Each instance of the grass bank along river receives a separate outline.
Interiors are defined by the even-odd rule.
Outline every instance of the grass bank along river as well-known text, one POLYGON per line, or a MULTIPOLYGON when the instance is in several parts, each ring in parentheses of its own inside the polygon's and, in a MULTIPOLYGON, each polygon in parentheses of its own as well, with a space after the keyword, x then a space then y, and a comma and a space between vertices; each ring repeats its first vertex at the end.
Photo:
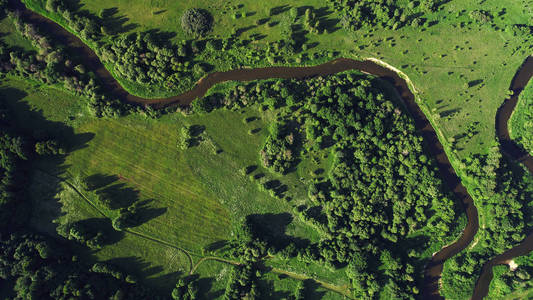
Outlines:
MULTIPOLYGON (((503 152, 522 164, 533 174, 533 157, 525 150, 520 147, 510 139, 508 124, 511 116, 517 104, 520 93, 526 86, 533 75, 533 56, 529 56, 526 60, 515 76, 509 89, 513 91, 513 96, 509 99, 505 101, 498 111, 496 119, 496 129, 500 142, 500 147, 503 152)), ((531 233, 520 244, 495 257, 485 264, 476 285, 472 299, 481 299, 487 295, 493 274, 492 270, 493 266, 507 263, 516 257, 528 254, 533 248, 533 233, 531 233)))
POLYGON ((235 80, 240 81, 248 81, 272 78, 303 78, 320 75, 325 76, 349 70, 357 70, 377 76, 393 84, 415 121, 415 126, 423 136, 430 152, 436 158, 442 177, 453 191, 457 198, 461 200, 467 213, 468 223, 461 237, 455 242, 445 247, 435 254, 427 265, 425 283, 423 290, 424 298, 431 297, 438 297, 438 282, 444 261, 463 250, 472 240, 478 229, 478 222, 477 211, 471 198, 455 172, 433 127, 419 107, 407 81, 394 71, 381 65, 374 60, 359 61, 346 58, 339 58, 317 66, 297 67, 271 67, 251 69, 242 69, 212 73, 200 80, 192 90, 177 96, 160 99, 146 99, 132 95, 125 91, 99 60, 96 54, 78 38, 54 22, 23 7, 19 6, 25 16, 40 24, 50 33, 55 35, 66 43, 82 52, 88 66, 105 84, 107 89, 116 97, 124 101, 157 107, 180 104, 185 105, 204 95, 210 88, 219 83, 235 80))
MULTIPOLYGON (((344 58, 340 58, 321 65, 308 67, 272 67, 252 69, 242 69, 213 73, 201 79, 192 90, 178 96, 161 99, 144 99, 127 93, 99 60, 96 54, 75 36, 50 20, 32 12, 24 7, 19 7, 27 17, 37 22, 49 32, 60 38, 83 53, 86 59, 86 63, 99 77, 113 95, 124 101, 158 107, 176 104, 188 104, 197 98, 202 97, 210 88, 218 83, 234 80, 243 81, 272 78, 302 78, 319 75, 329 75, 348 70, 358 70, 378 76, 392 83, 400 94, 414 119, 418 130, 422 133, 430 151, 436 158, 442 175, 455 194, 464 204, 468 218, 468 223, 461 237, 455 242, 435 254, 427 266, 424 290, 424 298, 438 296, 438 282, 444 261, 464 249, 472 240, 478 229, 478 220, 477 211, 472 200, 453 169, 447 157, 434 129, 426 117, 417 105, 414 94, 410 91, 408 83, 394 71, 386 68, 373 61, 360 61, 344 58)), ((515 105, 521 84, 525 84, 530 77, 533 69, 532 59, 528 60, 513 82, 514 97, 503 106, 498 113, 497 128, 502 144, 503 150, 532 170, 533 162, 530 156, 524 156, 509 139, 507 128, 507 121, 515 105)), ((500 263, 515 255, 505 253, 505 258, 500 259, 496 258, 487 265, 477 286, 487 285, 491 276, 487 277, 492 265, 500 263)), ((524 243, 533 245, 533 238, 529 237, 524 243), (531 239, 531 243, 526 242, 531 239)), ((520 246, 507 251, 514 253, 513 249, 524 249, 520 246)), ((516 254, 523 253, 519 250, 515 250, 516 254)))

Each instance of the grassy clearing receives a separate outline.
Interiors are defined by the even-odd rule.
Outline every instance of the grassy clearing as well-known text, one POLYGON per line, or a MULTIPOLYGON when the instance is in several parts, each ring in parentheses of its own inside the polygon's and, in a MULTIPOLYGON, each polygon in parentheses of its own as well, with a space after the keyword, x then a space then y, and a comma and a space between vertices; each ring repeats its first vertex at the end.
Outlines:
MULTIPOLYGON (((420 96, 446 141, 453 145, 460 159, 472 153, 484 153, 488 144, 494 140, 494 122, 496 111, 505 97, 511 79, 517 68, 531 52, 533 41, 525 41, 504 28, 510 24, 528 24, 531 20, 531 7, 524 1, 517 1, 509 4, 494 0, 483 2, 483 8, 494 15, 496 29, 487 25, 478 25, 468 16, 468 12, 479 8, 477 4, 454 0, 443 5, 440 11, 431 15, 423 28, 413 28, 407 25, 396 31, 378 29, 362 29, 353 35, 338 27, 329 34, 305 34, 306 43, 316 46, 295 56, 305 55, 312 57, 313 53, 321 51, 337 51, 337 56, 354 57, 378 57, 397 67, 409 76, 419 91, 420 96)), ((234 28, 246 28, 239 38, 246 39, 255 34, 261 34, 264 38, 253 43, 254 47, 262 48, 272 41, 280 40, 282 29, 280 24, 269 27, 269 23, 275 24, 288 16, 290 7, 312 7, 316 9, 324 8, 324 18, 339 21, 339 14, 327 9, 323 2, 311 0, 291 5, 277 1, 262 3, 251 1, 241 1, 238 5, 220 1, 117 1, 113 2, 97 0, 80 2, 80 9, 97 14, 103 9, 115 12, 114 16, 127 32, 155 29, 174 33, 176 41, 186 38, 181 30, 179 19, 184 9, 194 6, 210 10, 215 19, 213 37, 228 37, 234 28), (233 19, 234 12, 248 12, 250 16, 233 19), (256 20, 269 17, 269 22, 256 26, 256 20)), ((200 58, 215 66, 215 70, 224 70, 240 66, 238 60, 218 59, 216 54, 200 58)), ((255 62, 247 62, 251 67, 271 64, 260 59, 255 62)), ((287 56, 283 65, 299 64, 287 56)), ((30 1, 34 7, 40 1, 30 1)), ((311 60, 306 63, 316 63, 321 60, 311 60)), ((129 90, 141 90, 130 86, 129 90)), ((245 60, 245 55, 239 55, 245 60)))
POLYGON ((519 97, 518 103, 509 122, 510 133, 510 137, 530 153, 533 154, 533 80, 528 83, 528 84, 519 97))
POLYGON ((279 23, 291 7, 300 7, 301 15, 307 6, 317 9, 322 9, 333 17, 337 17, 327 7, 325 1, 315 0, 300 1, 295 4, 280 0, 274 0, 267 3, 246 0, 232 3, 233 2, 219 0, 179 1, 160 0, 156 1, 142 1, 138 0, 130 1, 122 0, 110 2, 101 0, 83 0, 79 2, 81 8, 97 14, 104 10, 116 13, 109 18, 109 22, 115 22, 118 28, 128 32, 141 31, 154 29, 175 34, 174 41, 191 38, 181 29, 181 20, 182 12, 189 8, 202 8, 207 10, 214 16, 214 23, 212 35, 218 37, 227 37, 235 30, 244 28, 243 38, 256 34, 266 35, 264 42, 278 40, 281 34, 281 29, 279 23), (268 19, 264 25, 258 25, 257 20, 268 19))
POLYGON ((16 31, 15 26, 10 18, 2 18, 0 21, 0 32, 2 35, 2 39, 7 45, 11 47, 18 48, 25 51, 35 51, 36 49, 31 43, 31 42, 24 38, 16 31))
MULTIPOLYGON (((283 200, 278 200, 259 190, 257 184, 239 171, 244 167, 258 162, 258 154, 270 116, 259 114, 255 107, 243 112, 220 111, 201 116, 168 115, 158 120, 145 119, 140 116, 131 116, 115 120, 105 119, 93 119, 86 110, 84 100, 54 89, 14 79, 3 82, 0 92, 8 103, 16 107, 16 117, 24 130, 45 129, 63 137, 72 152, 63 159, 54 160, 46 159, 37 162, 32 188, 35 210, 31 225, 53 235, 68 223, 81 220, 101 220, 109 230, 109 221, 97 211, 103 211, 108 218, 117 213, 107 208, 89 193, 88 197, 98 207, 95 209, 75 191, 84 189, 78 185, 79 177, 97 177, 99 187, 92 194, 110 193, 119 199, 149 201, 147 209, 158 213, 148 217, 145 223, 130 230, 190 250, 197 261, 201 256, 205 247, 217 241, 230 240, 235 226, 240 225, 245 216, 254 213, 282 214, 291 211, 291 205, 283 200), (198 146, 185 150, 178 150, 179 129, 185 124, 204 126, 203 140, 198 146), (48 192, 51 201, 40 201, 44 186, 61 186, 48 192), (243 119, 252 116, 260 117, 249 124, 244 124, 243 119), (250 136, 249 130, 262 127, 262 132, 250 136), (214 153, 215 148, 224 150, 219 154, 214 153), (59 181, 55 175, 67 181, 59 181)), ((182 252, 126 232, 110 245, 94 253, 96 260, 109 260, 137 273, 150 284, 167 291, 173 286, 178 275, 189 271, 189 262, 182 252)), ((295 217, 285 230, 287 234, 317 241, 320 237, 315 230, 295 217)), ((206 273, 213 261, 207 261, 198 270, 198 274, 206 278, 216 273, 206 273)), ((305 201, 304 189, 293 188, 296 201, 305 201)), ((295 174, 285 181, 296 187, 301 179, 295 174)), ((324 279, 336 277, 324 272, 324 279)))
MULTIPOLYGON (((260 282, 260 288, 271 291, 269 296, 273 299, 285 299, 295 294, 295 291, 300 287, 301 281, 282 274, 277 274, 270 272, 263 275, 260 282)), ((316 283, 310 280, 305 280, 303 283, 303 288, 302 293, 303 299, 347 299, 339 294, 326 289, 325 289, 316 283)))
MULTIPOLYGON (((378 29, 362 30, 353 36, 341 29, 326 35, 307 35, 309 43, 319 43, 309 51, 336 50, 339 56, 354 57, 378 57, 397 67, 409 76, 417 88, 428 116, 441 133, 448 154, 461 176, 460 161, 471 154, 485 153, 489 144, 495 140, 494 125, 496 111, 505 98, 512 77, 522 62, 531 53, 533 42, 514 36, 512 32, 492 28, 487 25, 472 24, 467 12, 480 8, 477 3, 466 3, 460 0, 453 0, 443 5, 441 10, 427 21, 438 23, 421 30, 409 27, 394 31, 378 29)), ((192 3, 187 2, 177 3, 162 1, 134 1, 111 3, 100 1, 82 1, 83 7, 97 13, 103 8, 117 7, 117 15, 126 17, 128 22, 141 24, 132 30, 157 29, 176 32, 176 40, 183 39, 179 25, 179 10, 192 3), (144 12, 143 16, 135 16, 140 12, 144 12)), ((245 28, 253 25, 256 19, 263 17, 278 2, 260 3, 254 4, 250 1, 243 1, 244 7, 236 10, 258 11, 255 15, 235 20, 217 6, 223 2, 197 2, 193 5, 206 8, 214 12, 216 23, 213 35, 228 36, 231 28, 245 28), (256 9, 254 5, 263 5, 256 9)), ((509 24, 531 24, 531 8, 525 0, 506 4, 496 0, 490 0, 483 3, 483 8, 496 16, 495 26, 502 28, 509 24), (506 12, 501 16, 497 15, 505 8, 506 12)), ((100 171, 111 170, 115 172, 123 168, 140 178, 147 178, 131 166, 121 165, 112 166, 109 162, 100 161, 87 150, 78 157, 87 167, 75 171, 96 170, 100 171)), ((256 43, 260 45, 279 39, 280 24, 273 26, 261 25, 245 31, 240 37, 246 38, 255 33, 266 34, 265 38, 256 43)), ((130 126, 113 131, 119 137, 107 136, 107 140, 133 137, 126 134, 135 122, 140 121, 141 131, 156 128, 149 127, 150 121, 142 120, 129 123, 120 120, 123 124, 117 125, 110 121, 109 126, 130 126)), ((206 164, 202 167, 191 168, 186 171, 209 181, 210 176, 215 176, 206 164)), ((159 138, 175 138, 175 130, 162 129, 163 134, 155 134, 159 138)), ((211 184, 206 189, 212 195, 229 189, 211 184)), ((108 129, 87 123, 85 129, 87 133, 94 131, 102 132, 108 129)), ((215 61, 216 70, 233 67, 239 63, 225 64, 215 61)), ((141 155, 132 150, 128 154, 142 161, 145 166, 149 163, 141 155)), ((481 233, 485 229, 483 208, 479 207, 481 233)), ((141 141, 144 150, 154 150, 155 143, 141 141)), ((244 211, 246 207, 241 203, 224 199, 236 208, 244 211)), ((469 181, 462 176, 470 191, 477 187, 475 183, 469 181)), ((283 13, 272 17, 272 21, 281 20, 283 13)), ((224 142, 214 139, 218 143, 225 143, 227 147, 232 147, 231 141, 224 142)), ((204 144, 197 148, 207 154, 204 144)), ((233 175, 235 180, 238 175, 228 172, 223 175, 233 175)), ((324 4, 311 2, 317 8, 324 4)), ((206 158, 198 151, 197 158, 206 158)), ((130 148, 136 142, 127 142, 130 148)), ((219 160, 209 158, 212 164, 219 160)), ((330 14, 329 18, 336 18, 336 14, 330 14)), ((485 246, 478 244, 475 249, 485 246)), ((178 116, 177 123, 183 120, 178 116)), ((207 132, 209 136, 217 133, 207 132)), ((251 162, 255 158, 250 154, 251 162)), ((101 139, 100 145, 106 141, 101 139)))

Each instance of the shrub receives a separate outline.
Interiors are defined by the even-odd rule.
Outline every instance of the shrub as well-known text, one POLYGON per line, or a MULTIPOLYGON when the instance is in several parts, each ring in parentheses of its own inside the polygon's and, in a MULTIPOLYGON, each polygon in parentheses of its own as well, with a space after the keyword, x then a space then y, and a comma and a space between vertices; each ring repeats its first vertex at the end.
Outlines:
POLYGON ((203 36, 207 34, 211 29, 213 19, 209 12, 202 9, 192 8, 186 10, 182 16, 181 21, 181 25, 183 29, 186 33, 191 34, 197 36, 203 36))

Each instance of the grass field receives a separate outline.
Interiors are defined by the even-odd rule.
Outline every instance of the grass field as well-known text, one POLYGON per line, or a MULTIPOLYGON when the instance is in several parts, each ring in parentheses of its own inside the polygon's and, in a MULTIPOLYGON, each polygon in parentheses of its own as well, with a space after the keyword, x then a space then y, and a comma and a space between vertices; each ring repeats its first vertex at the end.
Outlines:
POLYGON ((0 31, 2 39, 8 46, 21 49, 27 51, 35 51, 36 49, 31 43, 31 42, 24 38, 17 32, 11 19, 9 18, 2 18, 0 21, 0 31))
MULTIPOLYGON (((460 160, 471 153, 485 152, 486 145, 494 140, 494 123, 496 110, 506 96, 510 81, 517 68, 533 50, 533 39, 525 40, 504 27, 511 24, 527 24, 531 22, 531 5, 526 1, 516 1, 510 5, 494 0, 484 2, 482 8, 495 14, 494 27, 473 23, 467 12, 480 8, 475 3, 455 0, 444 4, 440 11, 430 15, 424 28, 403 27, 395 31, 376 28, 359 30, 355 35, 339 27, 326 34, 309 34, 305 36, 309 45, 316 45, 302 54, 310 54, 322 51, 337 51, 336 56, 363 58, 377 56, 406 73, 417 87, 424 106, 432 113, 431 117, 449 144, 453 143, 460 160)), ((220 1, 184 1, 180 2, 166 1, 80 1, 79 8, 97 14, 104 9, 111 10, 127 32, 155 29, 174 33, 176 41, 185 38, 181 29, 179 19, 183 10, 194 6, 207 9, 214 15, 215 25, 211 36, 228 37, 234 28, 247 28, 239 37, 245 39, 255 34, 262 34, 265 38, 253 43, 260 48, 272 41, 280 40, 282 26, 255 25, 256 20, 266 18, 275 23, 287 17, 291 7, 312 7, 317 10, 322 8, 325 18, 337 22, 341 16, 325 6, 323 2, 310 0, 288 5, 282 1, 263 3, 252 1, 241 1, 237 4, 220 1), (234 19, 235 12, 248 12, 250 16, 234 19)), ((247 60, 236 48, 238 55, 235 64, 226 59, 219 61, 215 55, 201 58, 213 64, 216 71, 238 67, 238 57, 247 60)), ((298 64, 289 57, 281 65, 298 64)), ((249 66, 269 64, 262 59, 249 66)), ((34 6, 40 1, 29 1, 34 6)), ((312 59, 306 63, 313 63, 312 59)))
MULTIPOLYGON (((255 185, 237 171, 244 166, 257 162, 257 148, 248 146, 261 140, 262 135, 249 136, 241 118, 258 113, 249 110, 243 113, 219 112, 201 117, 167 116, 157 122, 136 116, 101 122, 92 120, 83 109, 56 113, 49 103, 35 104, 45 116, 74 125, 76 134, 92 137, 87 147, 76 151, 65 160, 66 170, 70 176, 119 175, 118 184, 128 189, 137 190, 139 199, 155 199, 149 205, 155 209, 167 209, 164 214, 140 226, 139 230, 158 237, 160 225, 178 228, 171 236, 165 236, 171 243, 183 243, 184 247, 196 251, 213 241, 212 236, 229 240, 234 224, 230 221, 254 210, 278 212, 285 211, 289 207, 258 191, 255 185), (224 150, 222 154, 212 155, 213 144, 205 143, 191 150, 179 151, 176 147, 178 131, 185 124, 206 126, 206 139, 224 150), (244 187, 236 192, 231 182, 237 182, 244 187), (250 141, 244 146, 242 140, 250 141), (205 220, 199 214, 208 216, 205 220), (220 130, 208 130, 214 127, 220 130)), ((486 153, 489 145, 495 140, 494 122, 497 109, 507 96, 511 79, 525 58, 533 52, 533 40, 518 36, 505 27, 512 24, 533 24, 533 7, 529 1, 502 2, 495 0, 483 1, 483 9, 491 12, 495 17, 494 26, 474 24, 467 13, 480 7, 475 1, 452 0, 445 3, 440 11, 430 16, 423 28, 404 27, 396 31, 380 29, 363 29, 354 34, 339 29, 327 34, 306 34, 307 43, 315 46, 306 52, 336 51, 335 56, 363 58, 376 57, 384 60, 407 74, 416 87, 422 106, 438 131, 452 163, 471 191, 478 187, 466 178, 460 164, 462 160, 472 154, 486 153)), ((267 25, 281 21, 288 11, 269 16, 272 8, 284 5, 280 0, 266 3, 244 0, 230 9, 224 1, 100 1, 81 0, 81 7, 97 14, 103 9, 113 9, 116 23, 123 24, 127 32, 155 29, 175 33, 174 41, 184 39, 179 22, 182 10, 193 5, 210 10, 216 19, 212 36, 228 37, 236 28, 245 29, 240 38, 247 38, 254 34, 265 35, 264 39, 254 42, 259 48, 281 37, 281 25, 267 25), (264 25, 255 25, 257 20, 266 17, 271 19, 264 25), (250 16, 233 18, 236 12, 248 12, 250 16)), ((521 115, 522 100, 512 121, 513 138, 518 139, 526 123, 521 115)), ((287 229, 292 235, 318 238, 317 234, 302 223, 287 229)), ((214 58, 212 62, 218 71, 242 65, 238 60, 232 63, 218 61, 214 58)), ((317 9, 324 6, 321 1, 298 1, 297 7, 310 5, 317 9)), ((486 227, 483 207, 479 207, 481 235, 486 227)), ((268 120, 268 115, 252 125, 263 128, 268 120)), ((327 19, 338 19, 339 15, 330 11, 324 14, 327 19)), ((279 64, 297 65, 292 56, 279 64)), ((263 59, 246 66, 267 65, 263 59)), ((285 180, 298 183, 296 176, 285 180)), ((37 98, 34 103, 46 101, 37 98)), ((480 243, 475 250, 485 246, 480 243)))
POLYGON ((531 154, 533 154, 533 80, 528 83, 528 84, 519 97, 518 103, 509 122, 510 134, 512 139, 514 140, 531 154))
MULTIPOLYGON (((36 170, 32 176, 31 191, 35 209, 31 224, 36 229, 54 235, 69 223, 86 219, 99 224, 103 230, 110 230, 110 219, 117 213, 101 204, 95 195, 104 194, 120 199, 147 201, 145 223, 118 234, 114 232, 112 244, 94 252, 94 259, 113 262, 138 275, 151 285, 169 292, 179 276, 190 272, 191 266, 186 253, 177 248, 184 248, 191 256, 195 264, 204 254, 204 248, 213 243, 231 239, 236 227, 242 223, 244 216, 254 213, 270 213, 274 215, 292 211, 292 205, 283 200, 279 200, 259 190, 257 184, 239 172, 243 167, 258 163, 258 152, 263 139, 262 132, 251 136, 248 131, 255 128, 264 128, 271 116, 265 113, 261 116, 255 108, 242 112, 220 111, 201 116, 168 115, 158 120, 145 119, 139 115, 116 119, 95 119, 88 114, 83 100, 60 91, 13 78, 3 81, 0 94, 18 113, 14 116, 24 130, 31 131, 41 128, 62 136, 71 152, 63 159, 44 159, 36 162, 36 170), (183 124, 205 126, 204 140, 196 147, 180 151, 177 146, 178 134, 183 124), (99 187, 92 191, 84 190, 78 179, 90 176, 99 187), (245 125, 243 119, 258 115, 258 120, 245 125), (41 201, 42 195, 51 195, 50 201, 41 201), (219 154, 214 154, 213 147, 224 150, 219 154), (236 143, 244 139, 248 143, 236 143)), ((297 260, 279 267, 290 268, 334 284, 344 277, 344 270, 330 271, 318 265, 298 266, 297 260)), ((301 170, 282 180, 290 185, 294 203, 306 203, 305 188, 300 182, 300 176, 308 177, 307 164, 303 163, 301 170)), ((316 241, 321 237, 314 228, 295 218, 286 228, 286 234, 316 241)), ((200 264, 197 270, 207 289, 214 275, 221 271, 218 263, 210 260, 200 264)), ((213 284, 212 289, 225 288, 225 282, 213 284)))

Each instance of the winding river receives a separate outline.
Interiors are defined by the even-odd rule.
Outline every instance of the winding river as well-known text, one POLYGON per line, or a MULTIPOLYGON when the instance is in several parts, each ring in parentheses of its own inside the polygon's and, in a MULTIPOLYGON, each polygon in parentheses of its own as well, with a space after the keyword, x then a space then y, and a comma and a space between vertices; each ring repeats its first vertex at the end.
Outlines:
MULTIPOLYGON (((529 56, 516 74, 512 81, 510 89, 514 92, 512 98, 505 101, 498 111, 496 119, 496 130, 500 143, 501 151, 523 165, 533 174, 533 157, 511 140, 508 127, 509 120, 518 102, 519 95, 526 86, 533 75, 533 56, 529 56)), ((492 267, 496 265, 505 264, 512 260, 515 257, 525 255, 533 250, 533 232, 531 232, 520 244, 491 259, 483 267, 482 272, 476 284, 472 300, 476 300, 481 299, 487 295, 493 275, 492 267)))
MULTIPOLYGON (((250 69, 241 69, 212 73, 200 80, 193 89, 180 95, 162 99, 146 99, 132 95, 125 91, 117 81, 104 66, 94 52, 78 38, 54 22, 28 9, 18 1, 12 1, 12 5, 26 18, 39 25, 41 29, 75 49, 84 57, 85 63, 101 80, 105 88, 118 98, 124 101, 160 107, 177 104, 185 105, 202 96, 213 86, 219 83, 227 81, 248 81, 272 78, 303 78, 321 75, 328 75, 350 70, 357 70, 374 75, 391 83, 396 89, 414 119, 417 130, 423 137, 428 150, 436 159, 442 179, 450 187, 457 198, 462 202, 467 215, 468 222, 459 239, 435 253, 426 268, 422 298, 426 299, 441 298, 439 294, 439 281, 444 262, 461 251, 470 244, 478 229, 478 215, 472 199, 456 174, 440 142, 434 129, 416 102, 416 98, 409 88, 409 84, 394 71, 381 65, 377 62, 370 60, 361 61, 345 58, 339 58, 317 66, 301 67, 270 67, 250 69)), ((505 103, 498 112, 497 130, 502 142, 502 150, 527 166, 533 173, 533 160, 530 156, 526 156, 509 138, 507 122, 515 105, 519 93, 533 74, 533 59, 529 58, 513 81, 513 85, 516 89, 513 98, 505 103)), ((474 298, 486 294, 492 275, 492 266, 503 263, 515 256, 524 254, 533 249, 533 235, 530 235, 523 243, 490 261, 483 269, 483 273, 478 282, 474 298)))

